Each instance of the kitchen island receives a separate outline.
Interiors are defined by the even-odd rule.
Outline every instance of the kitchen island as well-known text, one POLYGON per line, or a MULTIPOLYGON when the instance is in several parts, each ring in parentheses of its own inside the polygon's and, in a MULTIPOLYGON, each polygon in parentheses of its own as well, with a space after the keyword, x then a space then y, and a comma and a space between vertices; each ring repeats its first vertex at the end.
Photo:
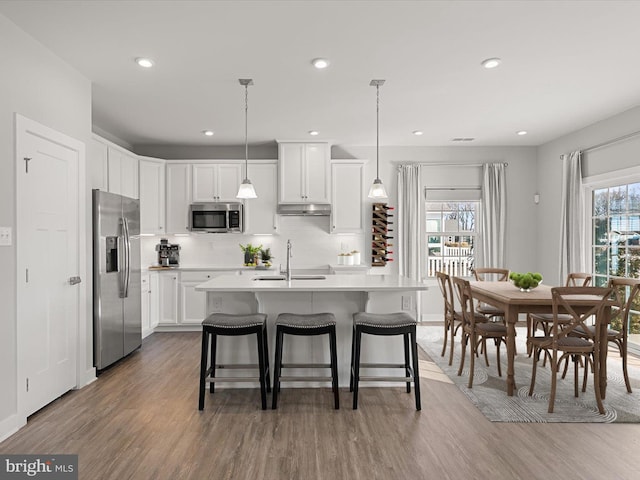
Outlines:
MULTIPOLYGON (((427 290, 426 284, 397 275, 294 275, 290 281, 273 276, 255 277, 231 275, 222 275, 196 286, 196 290, 207 292, 208 313, 223 311, 227 313, 266 313, 268 317, 269 353, 272 364, 275 341, 275 321, 279 313, 312 313, 331 312, 336 316, 337 328, 339 377, 341 386, 348 386, 351 349, 352 325, 352 314, 359 311, 387 313, 404 310, 416 316, 416 292, 427 290)), ((286 363, 329 363, 328 339, 324 337, 299 337, 285 336, 283 355, 286 363)), ((377 337, 366 335, 363 341, 362 352, 362 362, 402 363, 404 358, 402 337, 377 337)), ((257 356, 254 338, 244 337, 226 337, 218 343, 219 363, 257 363, 257 356)), ((393 371, 378 370, 375 374, 392 375, 393 371)), ((299 370, 299 374, 316 374, 299 370)), ((314 384, 296 383, 301 386, 314 384)), ((229 386, 247 386, 241 384, 229 386)))

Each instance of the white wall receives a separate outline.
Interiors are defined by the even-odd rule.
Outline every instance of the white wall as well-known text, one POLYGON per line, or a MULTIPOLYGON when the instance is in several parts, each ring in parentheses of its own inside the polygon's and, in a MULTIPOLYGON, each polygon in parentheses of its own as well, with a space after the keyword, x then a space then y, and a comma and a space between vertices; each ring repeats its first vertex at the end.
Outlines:
MULTIPOLYGON (((540 197, 537 237, 537 256, 541 272, 548 283, 559 284, 563 282, 559 273, 559 244, 562 164, 560 155, 569 152, 588 148, 630 133, 640 130, 640 107, 636 107, 623 113, 601 121, 538 147, 538 181, 540 197)), ((627 140, 583 154, 583 177, 587 177, 640 165, 640 135, 627 140)))
MULTIPOLYGON (((15 135, 14 112, 18 113, 86 143, 90 137, 91 115, 91 83, 0 14, 0 57, 2 61, 2 74, 0 78, 0 184, 0 225, 12 227, 15 235, 16 224, 15 151, 15 135)), ((0 247, 0 264, 2 268, 0 279, 0 303, 2 310, 0 325, 0 384, 2 391, 0 398, 0 439, 18 426, 20 421, 17 417, 16 340, 16 243, 21 240, 14 237, 14 244, 10 247, 0 247)))

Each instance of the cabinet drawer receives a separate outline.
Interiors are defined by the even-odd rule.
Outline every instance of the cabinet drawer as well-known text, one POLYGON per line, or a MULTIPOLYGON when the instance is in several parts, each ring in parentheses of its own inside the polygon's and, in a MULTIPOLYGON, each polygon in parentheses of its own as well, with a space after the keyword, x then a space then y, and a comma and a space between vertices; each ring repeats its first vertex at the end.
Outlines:
POLYGON ((217 272, 211 271, 181 271, 181 282, 204 282, 214 277, 217 272))

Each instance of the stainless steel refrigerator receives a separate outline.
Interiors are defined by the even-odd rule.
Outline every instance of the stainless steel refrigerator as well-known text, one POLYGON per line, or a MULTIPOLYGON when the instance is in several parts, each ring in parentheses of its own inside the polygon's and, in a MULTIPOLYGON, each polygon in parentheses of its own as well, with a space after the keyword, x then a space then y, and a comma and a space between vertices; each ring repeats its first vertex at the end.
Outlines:
POLYGON ((94 363, 98 370, 103 369, 137 349, 141 344, 141 289, 140 256, 140 217, 138 200, 98 190, 93 190, 93 289, 94 311, 94 363))

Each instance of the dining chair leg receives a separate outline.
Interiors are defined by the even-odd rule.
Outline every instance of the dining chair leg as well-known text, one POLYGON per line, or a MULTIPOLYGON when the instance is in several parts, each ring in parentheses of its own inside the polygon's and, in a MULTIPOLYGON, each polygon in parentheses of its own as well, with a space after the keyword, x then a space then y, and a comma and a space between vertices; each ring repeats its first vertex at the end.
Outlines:
MULTIPOLYGON (((410 362, 409 349, 409 334, 403 334, 404 345, 405 367, 405 376, 410 377, 411 366, 410 362)), ((411 384, 410 380, 406 382, 406 392, 409 393, 411 392, 411 384)))
POLYGON ((416 410, 421 411, 420 379, 419 370, 419 362, 417 344, 417 335, 415 329, 411 334, 411 344, 413 367, 414 389, 415 396, 416 410))
POLYGON ((496 357, 497 363, 497 368, 499 377, 502 377, 501 369, 500 354, 500 346, 502 342, 502 338, 497 338, 495 339, 497 354, 497 359, 496 357))
MULTIPOLYGON (((461 358, 459 367, 457 375, 461 377, 464 365, 466 353, 466 345, 468 342, 468 334, 466 334, 463 330, 461 337, 461 358)), ((471 352, 471 355, 473 355, 473 352, 471 352)))
POLYGON ((624 343, 620 344, 620 350, 622 358, 623 375, 624 377, 626 388, 628 393, 632 393, 632 390, 630 384, 627 368, 627 345, 625 341, 624 343))
POLYGON ((451 345, 450 347, 449 364, 451 366, 453 362, 454 351, 455 339, 455 327, 453 322, 451 322, 450 325, 451 333, 451 337, 450 341, 451 345))
MULTIPOLYGON (((475 363, 475 354, 474 356, 472 351, 470 357, 470 370, 469 375, 468 388, 472 388, 474 375, 475 363)), ((471 339, 470 344, 472 345, 476 345, 477 343, 476 335, 477 334, 473 333, 471 335, 471 339)), ((486 353, 486 347, 485 349, 485 355, 486 353)))
POLYGON ((448 341, 448 335, 450 327, 449 323, 451 323, 449 321, 445 320, 444 325, 444 337, 442 350, 441 355, 443 358, 445 354, 448 341))
POLYGON ((533 348, 533 359, 534 357, 532 369, 530 388, 529 391, 529 396, 533 395, 534 388, 536 379, 537 367, 538 362, 540 357, 541 349, 532 346, 533 348))
POLYGON ((558 359, 557 358, 557 352, 558 351, 554 350, 552 355, 551 362, 551 372, 552 376, 551 381, 551 390, 549 400, 548 413, 553 413, 556 392, 557 372, 558 359))

